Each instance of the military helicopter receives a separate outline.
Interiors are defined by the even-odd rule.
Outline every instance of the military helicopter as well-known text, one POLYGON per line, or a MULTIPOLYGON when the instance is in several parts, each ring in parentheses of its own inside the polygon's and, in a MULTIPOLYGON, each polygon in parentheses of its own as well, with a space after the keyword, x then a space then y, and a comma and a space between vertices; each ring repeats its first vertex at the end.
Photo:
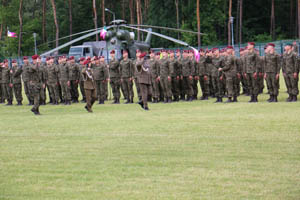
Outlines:
POLYGON ((123 50, 128 50, 130 58, 135 59, 136 55, 136 50, 139 50, 143 52, 150 50, 151 46, 150 47, 151 39, 152 35, 157 36, 162 38, 176 43, 194 50, 196 54, 197 50, 185 42, 162 34, 152 31, 152 29, 160 29, 172 31, 182 32, 194 34, 199 34, 203 35, 203 33, 194 32, 192 31, 173 28, 157 26, 147 25, 141 25, 129 24, 124 20, 113 20, 108 27, 104 27, 82 32, 87 34, 66 43, 58 47, 44 53, 40 56, 48 56, 53 54, 57 52, 61 49, 70 46, 70 50, 69 55, 77 56, 77 58, 81 57, 92 56, 104 56, 108 62, 110 58, 110 51, 115 50, 116 52, 116 58, 121 59, 123 50), (87 42, 82 45, 78 46, 72 46, 71 45, 82 40, 95 35, 100 33, 100 38, 104 41, 96 42, 87 42), (139 31, 147 33, 146 41, 136 41, 134 32, 131 32, 125 29, 133 31, 139 31))

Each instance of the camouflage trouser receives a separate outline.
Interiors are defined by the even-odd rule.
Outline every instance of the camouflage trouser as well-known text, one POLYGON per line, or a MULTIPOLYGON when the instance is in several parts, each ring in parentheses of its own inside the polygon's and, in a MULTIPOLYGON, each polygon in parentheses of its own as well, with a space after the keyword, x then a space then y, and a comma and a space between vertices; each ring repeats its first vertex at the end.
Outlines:
POLYGON ((199 79, 201 89, 203 97, 204 96, 209 96, 209 76, 206 76, 206 81, 204 77, 205 76, 200 76, 199 79))
POLYGON ((211 81, 211 85, 210 89, 212 90, 211 93, 212 94, 215 96, 218 96, 219 94, 218 87, 219 77, 215 76, 211 76, 211 80, 209 81, 211 81))
POLYGON ((9 102, 12 102, 13 98, 13 91, 11 87, 10 87, 8 83, 3 83, 2 86, 2 90, 4 98, 5 99, 9 102))
POLYGON ((248 87, 247 80, 244 76, 241 76, 241 80, 243 91, 243 93, 249 93, 249 91, 248 87))
POLYGON ((190 77, 183 77, 183 78, 182 82, 183 80, 184 94, 189 96, 192 97, 193 95, 193 94, 192 80, 191 80, 188 78, 190 77))
POLYGON ((32 93, 34 101, 33 110, 34 110, 38 111, 40 104, 40 92, 41 88, 42 88, 40 83, 31 83, 30 85, 30 89, 32 93))
POLYGON ((138 95, 138 96, 140 99, 142 95, 141 94, 140 90, 140 86, 138 82, 137 78, 135 78, 135 84, 138 95))
POLYGON ((152 78, 151 80, 152 84, 153 98, 154 98, 158 99, 160 95, 159 90, 159 82, 155 79, 157 78, 152 78))
POLYGON ((220 78, 222 77, 217 77, 217 83, 216 94, 215 92, 216 97, 223 98, 225 93, 227 82, 227 77, 226 80, 223 74, 223 79, 221 80, 220 78))
POLYGON ((69 101, 71 100, 70 89, 70 88, 67 83, 69 81, 60 81, 61 90, 62 92, 62 96, 64 101, 69 101))
POLYGON ((105 89, 105 85, 107 85, 106 81, 102 80, 97 80, 96 82, 95 80, 96 86, 96 93, 99 101, 104 101, 106 97, 105 94, 106 96, 105 89))
POLYGON ((291 95, 297 95, 299 94, 298 85, 298 77, 296 80, 293 75, 294 74, 287 74, 283 77, 285 78, 286 86, 288 90, 288 94, 291 95))
POLYGON ((42 102, 46 101, 46 88, 41 88, 40 93, 40 101, 42 102))
POLYGON ((195 76, 192 82, 193 92, 193 94, 196 98, 198 95, 198 80, 195 79, 195 76))
POLYGON ((86 99, 86 107, 87 105, 88 109, 91 109, 94 103, 97 99, 96 89, 91 90, 87 89, 85 89, 86 99))
POLYGON ((78 100, 79 96, 78 88, 78 84, 76 80, 71 80, 70 83, 70 89, 71 99, 74 100, 78 100))
POLYGON ((114 98, 119 99, 120 97, 120 78, 111 78, 110 81, 110 83, 112 90, 114 98))
POLYGON ((252 95, 257 96, 259 92, 259 82, 257 77, 256 80, 253 76, 253 73, 247 73, 247 81, 250 95, 252 95))
POLYGON ((79 86, 80 84, 80 89, 83 101, 84 100, 86 99, 84 87, 84 81, 80 81, 79 86))
POLYGON ((230 77, 226 77, 226 85, 228 96, 229 98, 236 97, 238 94, 237 83, 238 79, 234 76, 228 76, 230 77))
POLYGON ((128 100, 132 99, 134 98, 133 85, 133 81, 128 79, 131 79, 129 78, 123 78, 122 81, 122 85, 124 92, 124 97, 128 100))
POLYGON ((18 101, 16 102, 21 102, 23 101, 22 92, 22 84, 20 83, 15 83, 13 86, 13 88, 16 100, 18 101))
POLYGON ((142 99, 144 106, 144 107, 148 107, 148 97, 151 93, 151 85, 149 84, 142 84, 144 83, 140 84, 141 93, 142 95, 142 99))
POLYGON ((183 81, 184 80, 180 79, 179 84, 179 89, 181 97, 182 97, 185 95, 184 91, 185 93, 184 89, 184 86, 183 81))
POLYGON ((263 92, 264 86, 264 79, 263 74, 262 76, 258 76, 259 91, 260 92, 258 93, 263 92))
POLYGON ((126 92, 123 84, 121 81, 120 85, 120 89, 122 94, 125 99, 127 99, 128 94, 126 92))
POLYGON ((166 98, 170 98, 172 97, 171 86, 171 81, 168 80, 168 77, 161 77, 160 79, 160 83, 162 87, 165 99, 166 98))
POLYGON ((49 93, 50 93, 52 100, 58 102, 60 97, 59 98, 59 94, 58 85, 55 83, 50 83, 52 84, 48 84, 49 93))
POLYGON ((180 87, 179 89, 180 85, 179 87, 180 81, 180 80, 175 77, 172 77, 172 81, 171 86, 172 84, 172 90, 173 96, 178 97, 180 94, 180 87))
POLYGON ((29 102, 32 101, 33 101, 33 97, 32 92, 30 88, 30 82, 29 81, 25 81, 24 83, 24 87, 25 93, 29 102))
POLYGON ((105 82, 104 86, 105 100, 109 99, 108 98, 108 82, 105 82))
POLYGON ((276 73, 266 73, 266 81, 270 96, 271 95, 279 96, 278 95, 279 91, 278 84, 278 80, 276 80, 276 73))

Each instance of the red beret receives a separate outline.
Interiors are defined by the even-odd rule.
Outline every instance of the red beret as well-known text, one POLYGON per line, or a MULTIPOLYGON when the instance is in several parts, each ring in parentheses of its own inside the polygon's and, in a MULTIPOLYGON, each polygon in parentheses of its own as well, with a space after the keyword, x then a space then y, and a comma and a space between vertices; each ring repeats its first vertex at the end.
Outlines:
POLYGON ((72 56, 68 58, 70 59, 68 60, 73 60, 74 58, 74 56, 72 56))
POLYGON ((109 53, 111 54, 115 54, 115 50, 113 50, 109 53))
POLYGON ((46 60, 47 61, 51 60, 51 57, 47 57, 46 60))
POLYGON ((28 58, 29 57, 25 56, 24 55, 23 60, 28 60, 28 58))
POLYGON ((139 57, 140 59, 145 57, 147 54, 144 52, 145 53, 141 53, 139 57))
POLYGON ((82 57, 81 56, 80 61, 84 61, 85 59, 86 58, 82 57))
POLYGON ((150 50, 149 52, 150 54, 154 54, 156 53, 152 50, 150 50))
POLYGON ((200 52, 204 52, 204 50, 202 48, 198 51, 200 52))
POLYGON ((276 47, 275 46, 275 44, 273 43, 269 43, 268 46, 276 47))
POLYGON ((104 58, 104 56, 100 56, 99 59, 104 58))
POLYGON ((90 60, 85 60, 83 64, 86 65, 90 63, 90 60))
POLYGON ((16 60, 12 60, 12 63, 17 63, 17 61, 16 60))
POLYGON ((233 49, 233 47, 231 46, 227 46, 227 49, 233 49))
POLYGON ((180 49, 178 49, 177 48, 176 53, 180 53, 180 49))
POLYGON ((160 56, 160 52, 158 52, 157 51, 156 56, 160 56))
POLYGON ((7 63, 8 63, 8 60, 6 59, 2 62, 7 63))
POLYGON ((36 60, 38 57, 38 55, 33 55, 32 58, 32 60, 36 60))
POLYGON ((253 42, 248 42, 249 45, 251 45, 255 46, 255 43, 253 42))

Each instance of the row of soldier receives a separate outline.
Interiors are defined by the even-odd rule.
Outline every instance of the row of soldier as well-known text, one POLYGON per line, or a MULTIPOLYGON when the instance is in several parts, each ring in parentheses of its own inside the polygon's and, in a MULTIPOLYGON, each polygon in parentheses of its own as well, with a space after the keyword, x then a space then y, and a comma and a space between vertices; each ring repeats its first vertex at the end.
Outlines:
MULTIPOLYGON (((192 101, 198 98, 198 81, 202 92, 201 100, 206 100, 210 97, 215 97, 218 102, 222 102, 224 97, 228 97, 227 102, 236 102, 242 85, 244 94, 251 96, 250 102, 257 102, 259 94, 263 91, 265 78, 270 97, 268 102, 276 102, 279 91, 279 74, 282 69, 289 96, 287 102, 297 101, 298 89, 298 75, 299 71, 298 58, 291 44, 285 45, 285 51, 282 56, 276 53, 274 44, 268 44, 265 48, 265 56, 259 56, 254 43, 250 42, 246 48, 240 50, 240 57, 236 57, 233 47, 229 46, 225 49, 199 50, 200 57, 197 61, 193 51, 173 51, 149 52, 149 61, 152 84, 152 94, 149 98, 155 103, 161 101, 168 103, 181 100, 192 101)), ((80 63, 76 63, 74 57, 67 58, 63 56, 59 57, 58 64, 53 57, 47 57, 46 63, 42 63, 41 57, 34 55, 30 64, 28 57, 23 58, 24 64, 20 67, 14 59, 10 68, 7 60, 1 63, 0 72, 0 103, 7 101, 7 105, 12 105, 14 93, 18 105, 22 105, 22 82, 30 106, 34 104, 34 93, 30 72, 30 66, 35 65, 39 66, 39 77, 41 81, 40 96, 39 100, 42 105, 46 103, 46 89, 48 89, 51 104, 57 105, 62 102, 67 105, 78 102, 79 94, 78 87, 85 102, 85 96, 81 71, 84 66, 85 57, 80 59, 80 63)), ((108 98, 108 85, 109 81, 113 94, 113 103, 120 103, 121 91, 127 103, 133 103, 134 95, 133 87, 135 83, 139 99, 141 99, 141 92, 137 81, 135 64, 138 60, 141 52, 136 52, 136 60, 128 59, 128 52, 124 49, 122 61, 115 59, 115 51, 110 51, 110 60, 107 65, 104 57, 95 57, 91 59, 99 104, 103 104, 108 98)))

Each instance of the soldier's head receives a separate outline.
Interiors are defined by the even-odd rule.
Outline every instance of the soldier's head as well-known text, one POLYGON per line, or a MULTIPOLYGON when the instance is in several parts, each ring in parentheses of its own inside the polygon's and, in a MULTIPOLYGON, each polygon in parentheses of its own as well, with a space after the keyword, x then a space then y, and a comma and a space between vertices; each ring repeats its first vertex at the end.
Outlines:
POLYGON ((75 63, 75 58, 76 57, 72 56, 70 57, 69 58, 69 62, 71 63, 75 63))
POLYGON ((13 67, 17 66, 17 61, 16 60, 12 60, 12 65, 13 67))
POLYGON ((8 68, 8 60, 6 58, 3 62, 3 67, 8 68))
POLYGON ((228 46, 226 50, 226 54, 228 55, 232 55, 233 49, 233 47, 232 46, 228 46))
POLYGON ((293 43, 293 46, 297 46, 297 42, 295 40, 293 43))
POLYGON ((168 57, 168 53, 165 49, 162 53, 164 59, 167 59, 168 57))
POLYGON ((183 53, 183 57, 184 59, 188 58, 188 50, 184 50, 183 53))
POLYGON ((219 57, 220 56, 220 52, 218 48, 213 48, 213 52, 214 56, 219 57))
POLYGON ((123 57, 124 59, 128 59, 128 51, 127 50, 123 50, 123 57))
POLYGON ((144 60, 144 56, 145 57, 147 53, 144 52, 140 54, 139 57, 140 60, 144 60))
POLYGON ((169 54, 170 58, 172 59, 176 58, 175 57, 174 51, 170 51, 169 54))
POLYGON ((255 45, 255 43, 253 42, 248 42, 248 43, 247 47, 248 51, 252 51, 254 49, 255 45))
POLYGON ((155 52, 152 50, 150 50, 149 53, 151 59, 154 59, 155 57, 155 52))
POLYGON ((203 49, 202 48, 199 50, 200 56, 205 56, 205 53, 203 49))
POLYGON ((290 44, 286 44, 285 46, 285 50, 286 52, 290 52, 292 49, 292 45, 290 44))
POLYGON ((113 59, 115 58, 115 50, 113 50, 110 52, 110 56, 112 60, 113 59))
POLYGON ((39 56, 38 55, 37 62, 37 63, 41 63, 42 61, 41 57, 39 56))
POLYGON ((37 63, 38 55, 33 55, 32 58, 33 63, 36 64, 37 63))
POLYGON ((270 42, 267 46, 267 50, 266 48, 267 53, 273 54, 275 51, 275 44, 271 43, 270 42))
POLYGON ((28 58, 29 57, 25 56, 23 58, 24 65, 25 63, 27 65, 29 62, 28 58))
POLYGON ((179 58, 181 57, 181 53, 179 49, 177 49, 176 52, 176 57, 179 58))
POLYGON ((85 60, 84 56, 83 58, 82 56, 80 59, 80 63, 82 66, 85 60))
POLYGON ((157 52, 155 56, 156 60, 159 60, 160 58, 160 52, 157 52))

